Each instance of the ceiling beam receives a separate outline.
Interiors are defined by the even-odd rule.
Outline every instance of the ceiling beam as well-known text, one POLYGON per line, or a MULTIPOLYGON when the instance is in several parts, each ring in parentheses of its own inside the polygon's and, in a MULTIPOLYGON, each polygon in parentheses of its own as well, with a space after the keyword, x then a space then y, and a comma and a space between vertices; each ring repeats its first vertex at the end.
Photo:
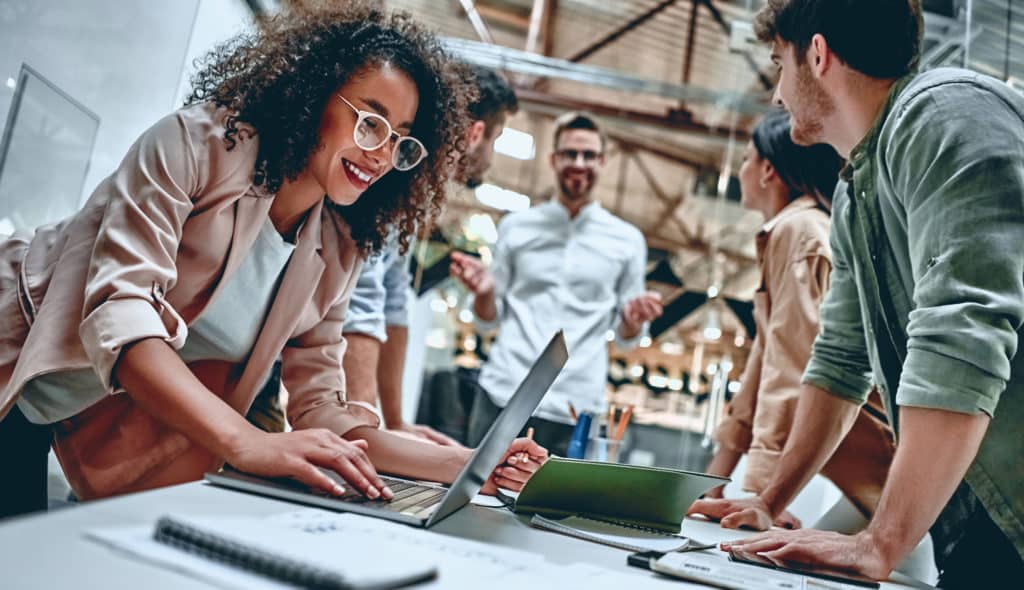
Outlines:
POLYGON ((682 80, 684 84, 689 84, 691 79, 692 68, 697 32, 697 23, 699 16, 699 11, 700 3, 696 0, 691 0, 691 9, 687 40, 684 57, 684 66, 682 76, 682 80))
POLYGON ((485 23, 476 8, 474 0, 460 0, 460 3, 474 29, 481 40, 485 43, 490 44, 494 44, 494 40, 485 23))
MULTIPOLYGON (((712 127, 694 120, 685 112, 674 110, 664 114, 633 110, 620 106, 583 99, 576 97, 545 92, 530 88, 520 87, 515 90, 519 100, 524 103, 587 111, 596 115, 650 125, 656 127, 726 139, 731 136, 728 128, 712 127)), ((737 129, 735 135, 736 141, 748 141, 749 132, 737 129)))
MULTIPOLYGON (((762 72, 756 61, 749 51, 744 50, 740 53, 744 58, 751 70, 758 78, 762 86, 766 90, 772 90, 774 86, 770 79, 762 72)), ((694 0, 698 1, 706 7, 713 18, 728 37, 731 33, 731 27, 717 7, 713 4, 712 0, 694 0)))
POLYGON ((475 7, 481 17, 493 24, 499 24, 518 31, 527 31, 530 23, 529 18, 518 13, 508 11, 494 6, 480 5, 475 7))
POLYGON ((627 181, 630 157, 632 153, 632 149, 623 147, 620 151, 619 155, 620 161, 619 171, 617 181, 616 194, 614 208, 614 213, 621 218, 625 199, 625 194, 627 186, 627 181))
POLYGON ((539 43, 542 38, 546 41, 550 31, 544 29, 546 25, 550 26, 550 21, 546 18, 549 11, 548 0, 534 0, 530 15, 526 42, 524 50, 531 53, 537 53, 539 43))
POLYGON ((655 6, 597 40, 567 59, 572 62, 578 62, 583 60, 649 20, 670 6, 675 4, 676 0, 663 0, 655 6))
POLYGON ((650 140, 633 134, 628 135, 609 130, 608 136, 625 148, 630 148, 636 150, 641 150, 678 165, 693 168, 712 167, 716 166, 715 162, 698 160, 692 154, 688 154, 684 150, 661 141, 650 140))

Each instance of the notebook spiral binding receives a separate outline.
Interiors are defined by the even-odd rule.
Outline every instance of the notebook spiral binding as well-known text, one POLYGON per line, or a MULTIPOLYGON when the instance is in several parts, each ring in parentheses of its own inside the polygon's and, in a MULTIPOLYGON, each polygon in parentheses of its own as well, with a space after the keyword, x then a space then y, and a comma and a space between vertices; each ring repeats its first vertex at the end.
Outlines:
POLYGON ((316 590, 351 590, 355 587, 338 574, 320 568, 219 537, 166 517, 162 517, 158 521, 154 535, 154 540, 197 555, 295 585, 316 590))

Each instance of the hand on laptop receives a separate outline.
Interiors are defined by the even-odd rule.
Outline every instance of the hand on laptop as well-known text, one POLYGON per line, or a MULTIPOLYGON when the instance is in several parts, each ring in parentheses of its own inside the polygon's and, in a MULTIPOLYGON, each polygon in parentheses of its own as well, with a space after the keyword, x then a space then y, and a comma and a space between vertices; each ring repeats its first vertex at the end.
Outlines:
POLYGON ((364 440, 348 441, 326 429, 311 429, 280 433, 268 433, 254 430, 253 435, 244 437, 226 459, 236 469, 256 475, 270 477, 291 477, 310 486, 335 495, 342 495, 346 491, 318 468, 322 467, 335 472, 356 489, 371 499, 382 497, 390 500, 393 494, 379 477, 366 454, 367 444, 364 440))
POLYGON ((548 451, 529 438, 517 438, 512 443, 499 464, 481 490, 483 494, 494 495, 499 487, 515 491, 519 491, 536 471, 548 460, 548 451))

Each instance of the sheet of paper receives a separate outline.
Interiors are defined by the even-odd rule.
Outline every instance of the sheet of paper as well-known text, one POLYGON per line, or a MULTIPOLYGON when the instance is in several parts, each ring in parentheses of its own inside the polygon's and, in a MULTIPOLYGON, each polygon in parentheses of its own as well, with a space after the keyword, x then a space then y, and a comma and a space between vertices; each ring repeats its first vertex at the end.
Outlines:
POLYGON ((477 494, 471 501, 471 504, 491 508, 501 508, 505 506, 502 500, 495 496, 481 494, 477 494))
MULTIPOLYGON (((521 588, 507 584, 508 579, 544 579, 548 574, 557 575, 558 566, 546 562, 541 555, 448 536, 364 516, 313 509, 304 509, 271 516, 241 519, 256 530, 270 526, 282 531, 268 541, 274 546, 287 545, 294 551, 300 543, 303 554, 329 560, 339 565, 356 561, 368 571, 393 571, 397 565, 419 560, 437 566, 439 574, 436 580, 416 587, 430 588, 477 587, 483 584, 490 590, 521 588)), ((95 529, 86 532, 86 536, 132 557, 203 580, 218 587, 230 589, 278 590, 289 586, 158 543, 152 539, 154 525, 95 529)), ((206 518, 201 520, 209 527, 238 526, 238 518, 206 518)))

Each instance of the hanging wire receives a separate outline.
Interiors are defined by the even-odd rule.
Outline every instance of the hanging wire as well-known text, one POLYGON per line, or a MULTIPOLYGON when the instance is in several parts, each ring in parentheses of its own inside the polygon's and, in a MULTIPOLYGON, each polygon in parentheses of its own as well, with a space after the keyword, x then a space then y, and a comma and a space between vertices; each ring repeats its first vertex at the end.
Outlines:
POLYGON ((965 8, 966 14, 965 21, 965 33, 963 59, 963 68, 969 69, 970 65, 970 51, 972 38, 973 20, 973 0, 966 0, 966 4, 965 8))
POLYGON ((1010 76, 1010 54, 1012 27, 1012 18, 1013 14, 1012 7, 1012 0, 1007 0, 1007 9, 1005 43, 1004 66, 1004 81, 1008 81, 1010 76))

